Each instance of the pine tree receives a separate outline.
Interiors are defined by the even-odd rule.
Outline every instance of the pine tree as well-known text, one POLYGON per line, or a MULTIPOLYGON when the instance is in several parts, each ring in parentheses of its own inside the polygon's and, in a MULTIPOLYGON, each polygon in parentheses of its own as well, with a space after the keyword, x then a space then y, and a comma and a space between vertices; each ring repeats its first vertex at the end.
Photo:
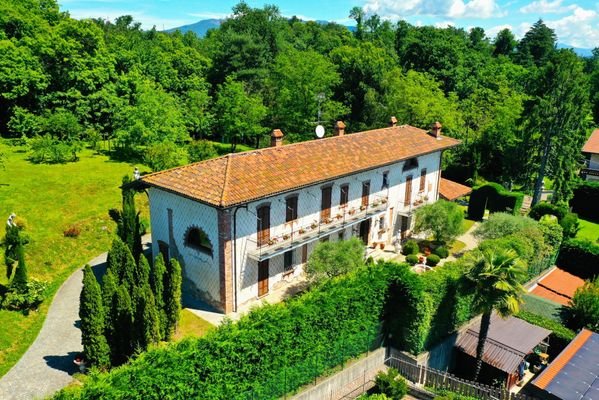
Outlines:
POLYGON ((139 218, 139 214, 136 210, 135 203, 135 191, 130 186, 131 181, 130 177, 127 175, 123 177, 122 184, 122 204, 123 208, 120 216, 120 220, 117 228, 119 236, 122 240, 129 248, 133 255, 135 260, 138 260, 142 252, 142 248, 139 218))
POLYGON ((167 340, 171 338, 174 331, 176 330, 180 315, 181 307, 181 284, 182 282, 181 269, 180 265, 176 259, 171 259, 167 273, 164 290, 165 306, 165 310, 167 321, 166 336, 167 340))
POLYGON ((155 259, 150 271, 150 286, 155 298, 156 307, 158 311, 160 323, 160 338, 166 340, 167 334, 167 321, 165 309, 164 292, 164 283, 166 272, 166 268, 163 256, 159 254, 155 259))
POLYGON ((105 309, 103 306, 102 295, 99 283, 97 281, 90 266, 86 265, 84 269, 83 286, 80 297, 80 305, 79 314, 81 322, 82 342, 86 359, 92 365, 101 368, 106 368, 110 366, 110 349, 104 333, 105 329, 105 309))
POLYGON ((135 338, 134 343, 136 348, 146 351, 149 345, 157 342, 160 338, 160 326, 159 315, 155 303, 154 297, 151 291, 149 284, 146 284, 142 287, 136 287, 135 290, 136 301, 137 305, 135 319, 135 338))
POLYGON ((28 276, 27 268, 25 261, 24 248, 23 244, 19 244, 16 251, 17 253, 18 264, 15 272, 13 280, 10 287, 18 292, 23 292, 27 290, 28 276))
POLYGON ((111 347, 113 359, 113 364, 119 365, 126 361, 132 355, 134 348, 132 344, 132 338, 134 315, 134 311, 129 289, 124 285, 120 285, 117 290, 115 302, 113 303, 114 329, 114 343, 111 347))

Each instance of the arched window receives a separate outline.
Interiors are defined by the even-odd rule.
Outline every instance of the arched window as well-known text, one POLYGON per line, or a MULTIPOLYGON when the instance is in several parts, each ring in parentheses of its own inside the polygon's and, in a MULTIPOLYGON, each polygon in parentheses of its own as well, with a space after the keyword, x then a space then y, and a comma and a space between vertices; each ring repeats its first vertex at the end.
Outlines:
POLYGON ((403 166, 402 170, 405 171, 416 168, 418 168, 418 159, 416 158, 411 158, 407 160, 406 160, 403 166))
POLYGON ((213 254, 213 247, 211 243, 207 234, 201 229, 197 227, 193 226, 187 229, 185 236, 184 243, 185 247, 189 247, 209 255, 212 256, 213 254))

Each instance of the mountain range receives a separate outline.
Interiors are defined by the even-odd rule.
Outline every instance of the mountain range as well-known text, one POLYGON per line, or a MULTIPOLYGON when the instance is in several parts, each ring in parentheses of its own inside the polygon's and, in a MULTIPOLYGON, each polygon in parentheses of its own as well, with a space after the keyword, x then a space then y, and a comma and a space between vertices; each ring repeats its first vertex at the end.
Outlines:
MULTIPOLYGON (((209 29, 217 28, 222 23, 223 19, 205 19, 207 20, 202 20, 195 23, 174 28, 166 30, 166 32, 173 32, 177 30, 183 33, 190 31, 201 37, 205 36, 209 29)), ((571 48, 577 54, 582 57, 592 57, 592 49, 582 48, 575 47, 567 44, 561 43, 557 43, 557 49, 566 48, 571 48)), ((355 26, 348 26, 348 29, 355 31, 355 26)), ((318 23, 325 24, 328 22, 326 21, 317 21, 318 23)))

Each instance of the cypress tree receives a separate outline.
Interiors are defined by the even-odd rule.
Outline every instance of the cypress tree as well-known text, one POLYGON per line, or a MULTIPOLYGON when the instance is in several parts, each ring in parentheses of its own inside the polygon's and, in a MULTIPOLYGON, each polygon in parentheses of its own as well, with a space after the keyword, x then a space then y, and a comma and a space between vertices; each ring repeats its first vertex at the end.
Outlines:
POLYGON ((167 273, 164 290, 165 306, 165 310, 167 321, 166 336, 167 340, 171 338, 174 331, 176 331, 181 309, 181 284, 182 282, 181 269, 180 265, 176 259, 171 259, 167 273))
POLYGON ((139 260, 137 264, 137 268, 135 272, 136 284, 137 286, 142 287, 146 285, 149 285, 150 267, 149 263, 145 255, 141 254, 139 260))
POLYGON ((122 268, 121 283, 125 284, 131 292, 137 285, 136 275, 137 265, 131 252, 129 248, 125 247, 126 256, 122 268))
POLYGON ((114 330, 115 314, 116 309, 114 305, 116 301, 116 295, 118 288, 118 283, 117 278, 111 269, 108 269, 103 277, 102 284, 102 295, 105 314, 105 334, 108 342, 111 348, 114 348, 115 344, 114 330))
POLYGON ((25 261, 24 248, 23 244, 18 244, 16 252, 17 252, 18 265, 17 266, 13 280, 10 287, 18 292, 23 292, 27 290, 28 275, 25 261))
POLYGON ((113 363, 117 365, 124 363, 133 352, 132 339, 134 312, 131 297, 129 293, 129 289, 124 285, 119 285, 113 305, 114 327, 114 346, 111 348, 113 357, 113 363))
POLYGON ((107 270, 111 270, 118 279, 119 282, 122 281, 123 266, 127 257, 127 247, 121 239, 117 237, 113 241, 110 249, 107 256, 107 270))
POLYGON ((150 287, 155 298, 156 307, 158 311, 160 323, 160 338, 166 340, 167 334, 167 321, 165 309, 164 294, 164 283, 166 272, 166 268, 163 257, 160 253, 155 259, 150 271, 150 287))
POLYGON ((99 283, 97 281, 90 266, 86 265, 84 269, 83 286, 80 297, 80 303, 79 314, 81 322, 82 342, 86 359, 93 365, 100 368, 106 368, 110 366, 110 349, 106 338, 104 334, 105 324, 105 309, 103 306, 102 295, 99 283))
POLYGON ((160 326, 159 315, 155 303, 154 297, 151 291, 149 284, 146 284, 142 287, 135 287, 136 304, 137 303, 135 319, 135 347, 145 351, 149 345, 157 342, 160 338, 160 326))
POLYGON ((136 210, 135 203, 135 191, 129 185, 131 181, 130 177, 127 175, 123 177, 122 184, 122 209, 120 221, 117 228, 118 235, 129 248, 137 262, 142 252, 141 236, 140 231, 139 214, 136 210))

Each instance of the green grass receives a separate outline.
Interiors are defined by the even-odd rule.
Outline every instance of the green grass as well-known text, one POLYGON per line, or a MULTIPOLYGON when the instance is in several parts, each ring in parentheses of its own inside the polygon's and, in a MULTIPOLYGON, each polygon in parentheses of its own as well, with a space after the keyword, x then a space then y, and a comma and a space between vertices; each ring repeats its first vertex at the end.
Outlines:
POLYGON ((449 250, 449 251, 451 255, 455 255, 461 252, 466 246, 467 245, 463 242, 458 240, 455 240, 452 244, 450 249, 449 250))
POLYGON ((476 221, 468 219, 464 219, 462 223, 462 232, 465 233, 472 228, 476 221))
POLYGON ((576 236, 577 238, 588 239, 594 242, 599 242, 599 224, 585 220, 579 219, 580 226, 580 230, 578 232, 576 236))
MULTIPOLYGON (((120 208, 121 198, 119 186, 123 175, 132 173, 133 165, 123 162, 115 162, 102 155, 96 155, 90 150, 82 151, 80 162, 54 165, 35 165, 26 160, 27 155, 23 148, 0 145, 0 151, 6 155, 5 169, 0 169, 0 220, 4 221, 12 211, 26 221, 26 233, 31 242, 25 247, 29 276, 49 282, 48 297, 39 310, 26 316, 0 309, 0 376, 4 375, 19 359, 36 337, 42 325, 52 298, 60 286, 72 272, 102 252, 107 251, 114 236, 115 225, 106 212, 111 208, 120 208), (74 225, 82 229, 78 238, 68 238, 63 235, 64 230, 74 225)), ((137 196, 143 217, 147 218, 147 196, 137 196)), ((6 284, 5 269, 0 267, 0 284, 6 284)), ((0 237, 4 237, 6 225, 2 221, 0 229, 0 237)))
POLYGON ((189 336, 198 337, 204 336, 206 334, 211 330, 216 328, 214 325, 192 313, 190 310, 183 309, 180 315, 180 319, 177 331, 174 337, 175 340, 179 340, 189 336))

